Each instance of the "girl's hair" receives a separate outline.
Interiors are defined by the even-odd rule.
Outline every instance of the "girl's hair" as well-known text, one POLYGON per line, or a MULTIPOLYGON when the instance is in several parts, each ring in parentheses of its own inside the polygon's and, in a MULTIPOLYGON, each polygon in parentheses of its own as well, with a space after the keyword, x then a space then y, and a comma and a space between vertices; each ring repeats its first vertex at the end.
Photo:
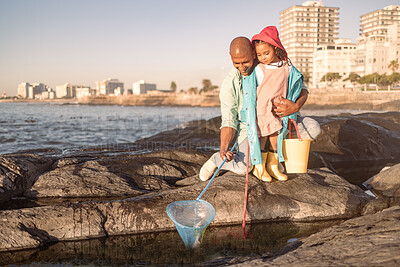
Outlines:
POLYGON ((283 66, 282 60, 283 61, 284 61, 290 66, 292 65, 291 60, 288 58, 286 53, 285 52, 285 51, 278 47, 272 45, 268 43, 261 40, 254 40, 253 43, 254 48, 256 44, 261 44, 266 43, 272 46, 275 50, 275 52, 280 61, 279 65, 277 66, 279 67, 283 66))

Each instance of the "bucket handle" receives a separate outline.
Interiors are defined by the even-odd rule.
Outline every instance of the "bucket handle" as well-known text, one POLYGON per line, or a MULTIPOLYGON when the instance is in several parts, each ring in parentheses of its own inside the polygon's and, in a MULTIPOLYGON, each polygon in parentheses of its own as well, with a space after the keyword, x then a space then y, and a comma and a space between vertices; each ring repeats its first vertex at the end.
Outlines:
POLYGON ((291 139, 291 123, 293 123, 295 127, 297 134, 299 140, 302 141, 304 140, 302 139, 299 131, 298 128, 296 121, 293 119, 289 119, 288 123, 289 123, 288 127, 289 133, 289 139, 291 139))

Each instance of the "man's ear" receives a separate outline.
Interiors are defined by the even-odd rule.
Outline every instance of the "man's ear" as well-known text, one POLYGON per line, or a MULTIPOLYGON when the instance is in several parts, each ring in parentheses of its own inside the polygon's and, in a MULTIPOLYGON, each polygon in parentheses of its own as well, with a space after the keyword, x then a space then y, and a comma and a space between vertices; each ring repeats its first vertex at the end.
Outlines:
POLYGON ((256 57, 256 53, 254 49, 253 48, 252 54, 254 60, 256 57))

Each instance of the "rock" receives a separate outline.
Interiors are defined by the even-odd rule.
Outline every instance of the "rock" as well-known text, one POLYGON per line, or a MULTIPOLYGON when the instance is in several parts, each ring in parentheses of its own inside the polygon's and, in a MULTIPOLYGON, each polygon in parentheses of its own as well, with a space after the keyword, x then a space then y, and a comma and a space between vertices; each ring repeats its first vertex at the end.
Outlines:
POLYGON ((31 187, 36 180, 38 176, 49 169, 53 162, 51 159, 33 154, 12 154, 5 156, 0 156, 0 203, 5 202, 14 197, 21 196, 25 190, 31 187))
POLYGON ((365 182, 364 185, 365 186, 376 194, 383 197, 400 197, 400 163, 392 167, 385 170, 376 175, 365 182))
MULTIPOLYGON (((365 113, 356 115, 346 114, 341 114, 337 116, 322 117, 310 116, 320 123, 322 132, 320 136, 311 144, 310 156, 308 165, 310 169, 315 168, 327 167, 354 184, 360 185, 370 177, 378 173, 385 166, 389 163, 400 163, 400 127, 400 112, 387 112, 385 113, 365 113)), ((198 149, 208 151, 219 148, 219 129, 221 118, 218 117, 207 121, 196 121, 183 125, 182 128, 160 133, 154 136, 139 141, 136 145, 146 147, 154 147, 157 142, 163 147, 170 148, 183 148, 198 149)))
POLYGON ((360 185, 368 178, 376 174, 385 166, 389 163, 395 163, 400 162, 400 150, 396 149, 400 146, 400 134, 392 130, 397 127, 397 120, 400 120, 400 113, 396 113, 392 121, 381 119, 380 123, 386 127, 383 127, 377 124, 378 118, 371 118, 370 114, 352 116, 341 115, 329 117, 314 117, 320 122, 322 133, 311 145, 311 150, 309 162, 309 168, 325 166, 354 184, 360 185))
POLYGON ((159 142, 163 144, 163 146, 168 146, 174 148, 174 149, 179 148, 191 149, 198 148, 196 149, 206 150, 211 148, 215 148, 219 149, 219 130, 221 123, 221 117, 217 117, 209 120, 201 120, 184 123, 181 128, 179 128, 169 131, 165 131, 151 137, 143 139, 138 142, 140 144, 147 144, 144 146, 149 146, 149 143, 159 142))
POLYGON ((363 215, 373 214, 383 210, 389 207, 390 207, 390 200, 386 198, 377 198, 368 203, 364 208, 362 214, 363 215))
MULTIPOLYGON (((359 187, 352 185, 326 168, 320 169, 309 170, 307 174, 301 174, 289 175, 289 180, 283 183, 275 181, 271 183, 263 183, 253 178, 249 179, 247 218, 250 222, 283 220, 296 221, 311 221, 333 219, 351 218, 359 215, 366 203, 370 201, 372 197, 364 193, 359 187)), ((242 177, 240 181, 243 185, 238 188, 236 175, 229 172, 220 177, 227 177, 224 179, 219 179, 214 182, 213 186, 208 189, 205 196, 212 196, 212 201, 210 201, 219 212, 214 220, 215 224, 219 222, 221 216, 221 223, 240 223, 243 217, 242 210, 236 207, 242 205, 244 182, 242 177), (240 197, 240 200, 231 203, 233 196, 240 197), (228 222, 226 218, 230 218, 228 222)))
POLYGON ((93 156, 89 159, 76 158, 62 159, 53 164, 54 169, 39 176, 36 182, 24 195, 29 198, 58 197, 71 198, 83 197, 87 198, 133 196, 139 195, 153 191, 168 189, 178 181, 188 176, 192 176, 197 173, 206 157, 205 155, 194 151, 177 151, 163 151, 139 155, 101 156, 97 157, 93 156))
MULTIPOLYGON (((200 183, 175 189, 168 189, 122 200, 102 201, 93 201, 4 211, 0 211, 0 220, 2 224, 0 231, 0 251, 16 250, 41 246, 50 242, 65 240, 77 240, 105 236, 162 231, 175 229, 165 210, 167 205, 177 200, 195 200, 207 183, 200 183)), ((247 211, 247 222, 276 221, 308 221, 350 218, 360 215, 362 209, 372 197, 366 194, 358 187, 353 185, 326 169, 320 170, 310 170, 308 174, 291 175, 289 180, 285 182, 275 181, 271 183, 265 183, 253 177, 249 179, 249 193, 247 211)), ((214 179, 213 183, 204 195, 203 199, 210 202, 215 208, 217 212, 212 225, 241 224, 243 215, 244 188, 245 178, 228 172, 214 179)))
POLYGON ((374 214, 348 220, 341 224, 324 230, 300 241, 290 247, 292 251, 286 254, 272 259, 267 257, 244 262, 235 266, 397 266, 400 261, 400 221, 400 206, 396 206, 374 214))

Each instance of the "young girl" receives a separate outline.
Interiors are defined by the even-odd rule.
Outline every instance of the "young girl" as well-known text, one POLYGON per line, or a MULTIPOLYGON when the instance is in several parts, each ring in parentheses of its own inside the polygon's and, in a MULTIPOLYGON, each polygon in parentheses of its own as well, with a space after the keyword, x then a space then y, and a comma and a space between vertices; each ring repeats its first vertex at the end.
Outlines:
POLYGON ((278 166, 278 137, 282 128, 282 119, 274 115, 272 111, 274 101, 279 101, 280 97, 286 98, 288 94, 288 90, 292 90, 289 86, 289 77, 292 67, 291 63, 287 56, 287 53, 280 41, 277 29, 273 25, 263 29, 260 33, 253 36, 252 43, 255 49, 256 55, 260 63, 255 69, 258 84, 257 91, 256 113, 257 119, 257 127, 261 150, 264 149, 268 139, 270 144, 268 152, 261 152, 263 164, 254 165, 253 174, 263 181, 272 181, 271 176, 279 180, 287 180, 287 176, 279 171, 278 166))

